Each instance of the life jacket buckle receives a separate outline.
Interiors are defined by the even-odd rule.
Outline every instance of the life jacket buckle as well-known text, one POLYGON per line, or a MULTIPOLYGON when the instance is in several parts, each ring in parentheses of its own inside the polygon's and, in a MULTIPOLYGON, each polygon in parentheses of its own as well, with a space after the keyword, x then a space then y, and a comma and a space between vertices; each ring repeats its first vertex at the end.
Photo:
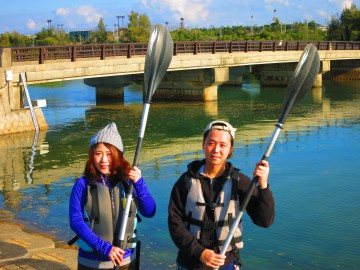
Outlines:
POLYGON ((216 229, 216 225, 215 222, 211 221, 207 220, 209 221, 204 221, 203 224, 202 228, 208 230, 212 229, 216 229))
POLYGON ((210 203, 210 206, 211 210, 215 210, 215 208, 219 206, 218 203, 210 203))

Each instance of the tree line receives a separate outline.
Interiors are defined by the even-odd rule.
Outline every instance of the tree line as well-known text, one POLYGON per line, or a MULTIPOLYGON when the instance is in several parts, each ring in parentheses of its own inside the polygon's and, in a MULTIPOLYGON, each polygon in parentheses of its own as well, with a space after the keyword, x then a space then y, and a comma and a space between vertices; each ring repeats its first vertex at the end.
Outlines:
MULTIPOLYGON (((333 16, 326 27, 322 27, 314 21, 306 22, 295 22, 291 24, 282 24, 277 17, 274 17, 272 24, 260 26, 234 26, 202 28, 190 28, 180 27, 170 31, 174 41, 211 41, 244 40, 300 40, 323 41, 337 40, 338 41, 360 41, 360 10, 353 3, 349 8, 345 8, 342 12, 340 16, 333 16)), ((112 31, 108 31, 103 19, 101 17, 95 30, 89 31, 77 31, 66 33, 64 30, 51 27, 47 29, 43 28, 40 32, 30 36, 21 34, 17 32, 7 32, 0 35, 0 47, 21 46, 33 46, 79 44, 100 44, 124 42, 147 42, 149 37, 151 25, 150 19, 145 15, 133 11, 127 16, 129 22, 125 28, 116 28, 112 31)))

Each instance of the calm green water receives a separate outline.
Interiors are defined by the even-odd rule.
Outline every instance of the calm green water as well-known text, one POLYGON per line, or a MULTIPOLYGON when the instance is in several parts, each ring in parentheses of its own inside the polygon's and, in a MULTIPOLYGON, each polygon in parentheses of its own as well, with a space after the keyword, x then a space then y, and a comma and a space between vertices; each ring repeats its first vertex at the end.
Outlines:
MULTIPOLYGON (((245 269, 357 269, 360 265, 360 196, 359 187, 360 163, 358 157, 360 150, 359 136, 360 126, 360 81, 354 82, 324 82, 323 88, 310 91, 289 116, 270 157, 271 172, 270 183, 276 202, 276 220, 273 226, 267 229, 257 228, 245 214, 244 221, 244 234, 245 246, 242 252, 245 269)), ((127 159, 132 163, 142 111, 142 94, 138 87, 132 86, 126 89, 124 102, 111 105, 96 105, 94 88, 83 85, 80 80, 64 83, 28 86, 32 99, 46 99, 48 107, 42 110, 49 125, 49 131, 40 134, 36 148, 32 152, 33 134, 3 137, 0 145, 6 159, 0 159, 0 209, 10 210, 26 225, 64 240, 70 239, 73 235, 68 226, 68 199, 74 179, 81 174, 86 161, 89 139, 98 130, 111 121, 116 122, 125 143, 127 159)), ((142 269, 173 269, 177 251, 169 237, 167 226, 167 208, 171 187, 192 159, 202 158, 201 137, 203 129, 210 120, 219 118, 228 120, 238 129, 233 163, 247 174, 251 174, 254 165, 263 155, 281 112, 281 105, 285 89, 279 88, 260 88, 256 81, 248 81, 241 87, 219 87, 219 102, 153 102, 151 106, 139 165, 157 203, 157 215, 152 219, 144 219, 139 226, 139 232, 142 243, 142 269)))

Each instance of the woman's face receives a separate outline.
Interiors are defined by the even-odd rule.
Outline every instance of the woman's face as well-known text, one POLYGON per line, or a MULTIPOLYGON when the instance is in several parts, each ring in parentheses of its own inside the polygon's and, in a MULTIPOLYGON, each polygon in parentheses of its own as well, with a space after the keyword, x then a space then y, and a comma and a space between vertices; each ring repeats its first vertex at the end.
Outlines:
POLYGON ((95 147, 93 159, 95 167, 101 174, 107 175, 111 172, 112 156, 110 149, 106 147, 103 143, 98 143, 95 147))

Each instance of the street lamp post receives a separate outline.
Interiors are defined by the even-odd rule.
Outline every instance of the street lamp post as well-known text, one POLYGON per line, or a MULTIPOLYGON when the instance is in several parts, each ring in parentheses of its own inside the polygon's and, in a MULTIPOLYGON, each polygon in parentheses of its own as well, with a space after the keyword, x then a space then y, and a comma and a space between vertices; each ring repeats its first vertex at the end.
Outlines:
POLYGON ((48 30, 52 29, 51 28, 51 24, 52 20, 50 18, 48 21, 47 19, 48 26, 48 30))
POLYGON ((116 16, 116 17, 118 21, 117 27, 117 31, 118 43, 120 41, 119 34, 119 20, 121 16, 116 16))
POLYGON ((276 17, 277 19, 276 12, 278 10, 274 9, 274 24, 276 21, 276 17))
POLYGON ((115 23, 114 25, 114 31, 113 32, 114 40, 116 40, 116 36, 117 38, 116 33, 117 26, 115 23))
POLYGON ((120 33, 119 22, 119 18, 121 18, 122 22, 122 31, 124 31, 124 26, 123 19, 126 17, 122 15, 120 16, 116 16, 118 19, 118 39, 120 42, 120 33))
POLYGON ((253 15, 251 15, 251 35, 255 34, 253 32, 253 15))
POLYGON ((282 26, 281 22, 276 15, 276 13, 277 9, 274 9, 274 22, 276 25, 277 21, 280 25, 280 33, 282 33, 282 26))
POLYGON ((126 17, 122 15, 123 16, 120 16, 122 20, 122 28, 124 28, 124 26, 123 19, 126 17))

